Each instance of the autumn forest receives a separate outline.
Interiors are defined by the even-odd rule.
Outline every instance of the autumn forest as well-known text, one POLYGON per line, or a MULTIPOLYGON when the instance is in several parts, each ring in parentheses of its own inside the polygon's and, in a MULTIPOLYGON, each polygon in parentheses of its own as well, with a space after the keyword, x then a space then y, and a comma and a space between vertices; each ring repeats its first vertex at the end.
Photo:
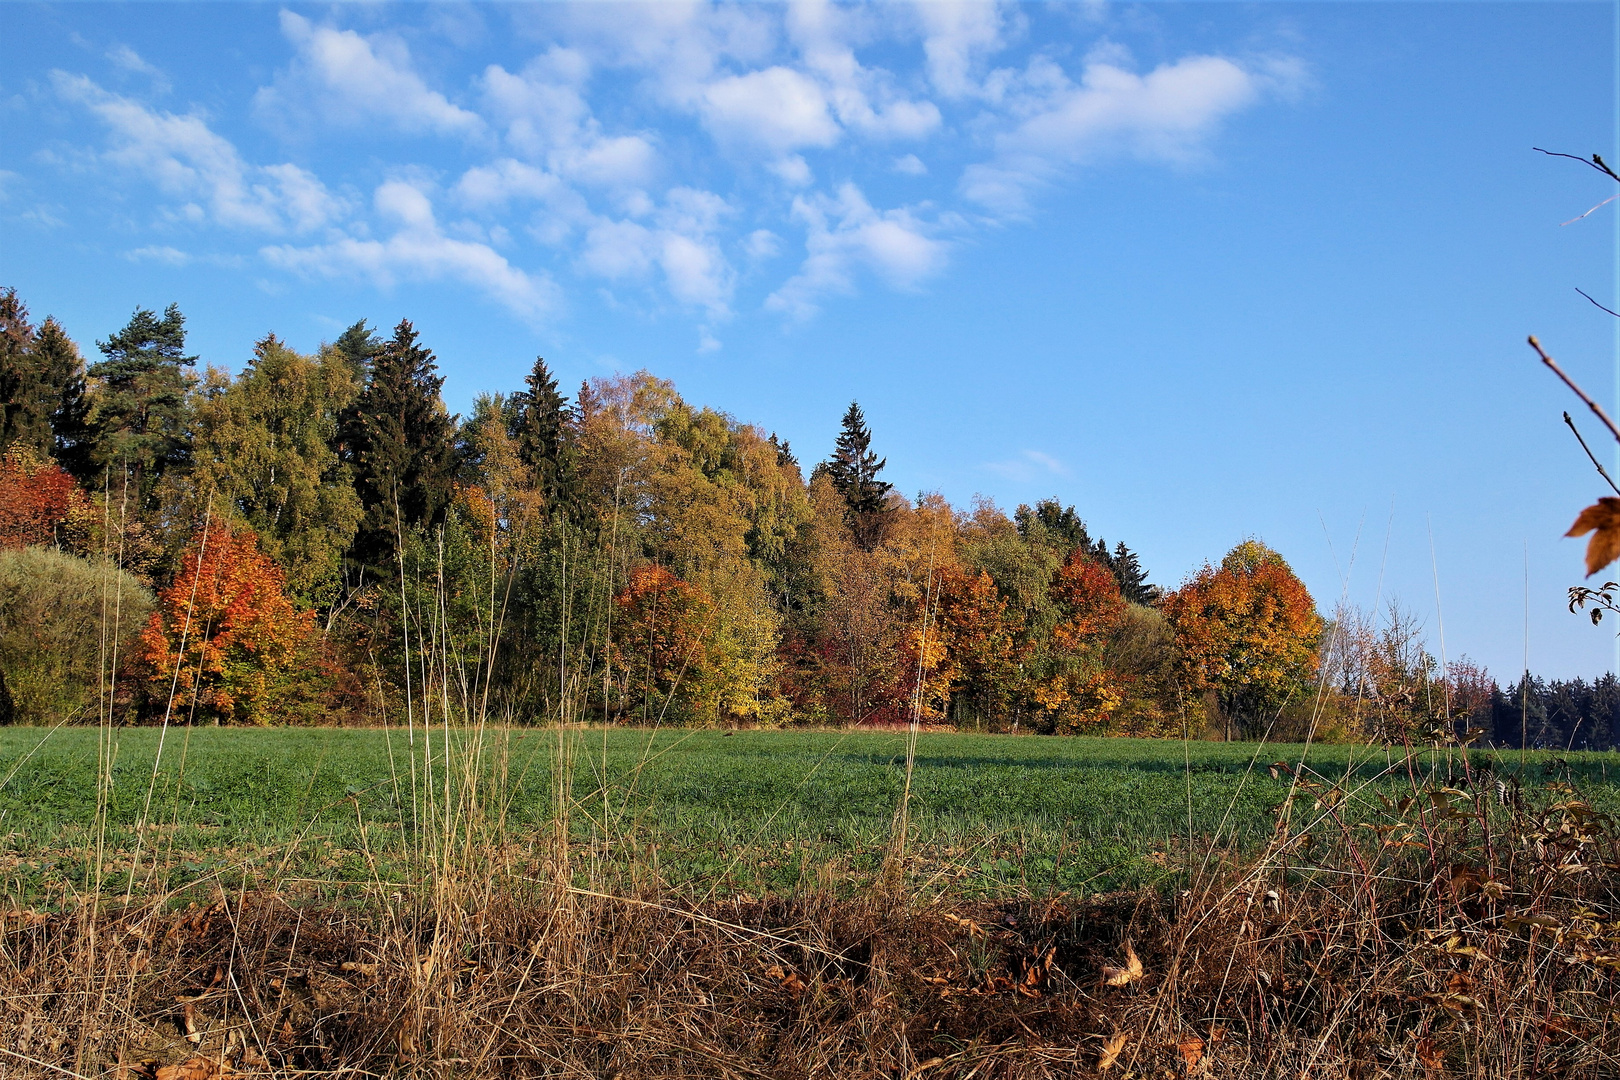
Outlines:
POLYGON ((1620 736, 1620 686, 1613 678, 1545 684, 1526 673, 1508 688, 1466 660, 1442 667, 1426 648, 1421 626, 1404 611, 1322 610, 1281 554, 1249 537, 1174 585, 1154 584, 1129 545, 1095 536, 1078 509, 1055 497, 1006 512, 987 500, 955 508, 934 493, 908 498, 883 480, 882 439, 852 402, 826 459, 813 462, 763 428, 684 401, 673 385, 646 372, 587 380, 570 397, 539 358, 522 384, 479 396, 468 417, 446 411, 433 352, 406 320, 387 331, 359 322, 309 356, 266 334, 236 376, 188 356, 183 313, 138 309, 126 325, 83 350, 55 319, 33 320, 21 295, 6 289, 0 296, 0 712, 6 722, 388 723, 425 704, 523 723, 570 719, 632 724, 735 726, 932 724, 977 731, 1413 741, 1454 738, 1505 745, 1610 748, 1620 736))

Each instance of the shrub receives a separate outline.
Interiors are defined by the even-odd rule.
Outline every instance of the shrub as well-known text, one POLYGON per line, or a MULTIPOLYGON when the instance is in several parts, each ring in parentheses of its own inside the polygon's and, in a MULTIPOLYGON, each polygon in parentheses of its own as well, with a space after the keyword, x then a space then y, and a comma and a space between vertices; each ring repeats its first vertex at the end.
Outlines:
POLYGON ((0 551, 0 671, 12 702, 10 723, 47 723, 69 718, 89 710, 107 673, 129 653, 153 606, 153 596, 129 573, 45 547, 0 551))

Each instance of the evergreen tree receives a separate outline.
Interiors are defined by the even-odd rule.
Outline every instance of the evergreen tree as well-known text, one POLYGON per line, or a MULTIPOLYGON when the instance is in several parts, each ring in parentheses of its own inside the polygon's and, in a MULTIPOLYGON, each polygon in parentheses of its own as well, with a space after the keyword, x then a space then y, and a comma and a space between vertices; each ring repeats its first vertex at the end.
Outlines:
POLYGON ((1051 548, 1062 558, 1077 549, 1083 549, 1095 558, 1096 550, 1085 525, 1073 506, 1065 507, 1055 498, 1040 500, 1033 509, 1025 505, 1018 506, 1014 516, 1019 533, 1027 542, 1043 544, 1051 548))
POLYGON ((858 403, 852 402, 843 418, 833 457, 822 466, 838 492, 844 499, 850 524, 857 543, 865 550, 871 550, 881 543, 887 522, 887 496, 893 486, 877 478, 886 465, 886 459, 879 459, 870 448, 872 436, 858 403))
POLYGON ((91 457, 92 435, 89 424, 90 401, 87 395, 84 363, 77 347, 54 317, 47 317, 37 332, 34 351, 42 379, 44 394, 43 403, 49 406, 49 421, 55 458, 63 468, 82 482, 90 486, 97 468, 91 457))
POLYGON ((1122 594, 1128 601, 1145 606, 1154 606, 1160 595, 1160 588, 1147 582, 1147 572, 1141 567, 1139 557, 1122 542, 1118 542, 1106 562, 1119 584, 1122 594))
POLYGON ((188 393, 196 378, 185 369, 194 367, 196 358, 185 354, 184 318, 176 305, 170 304, 160 319, 152 310, 137 308, 127 326, 104 342, 96 343, 106 359, 90 367, 88 374, 96 382, 95 403, 90 423, 95 463, 128 469, 132 487, 143 505, 149 504, 157 480, 168 470, 185 467, 189 454, 187 426, 188 393))
POLYGON ((527 390, 514 394, 510 403, 510 433, 516 444, 518 457, 531 472, 535 486, 543 495, 547 512, 561 520, 577 515, 577 497, 574 466, 575 452, 571 410, 566 398, 558 392, 558 384, 542 358, 537 357, 532 372, 526 379, 527 390))
POLYGON ((384 348, 384 344, 373 329, 368 327, 365 320, 361 319, 346 329, 331 346, 350 363, 356 376, 363 377, 374 357, 384 348))
POLYGON ((29 320, 26 306, 13 288, 0 289, 0 455, 17 442, 42 451, 49 446, 48 418, 40 414, 39 401, 41 388, 35 349, 35 332, 29 320))
POLYGON ((401 534, 417 526, 438 524, 450 501, 456 466, 453 420, 447 414, 438 393, 444 379, 436 374, 435 355, 418 343, 418 335, 408 320, 400 320, 393 337, 371 359, 363 390, 344 416, 338 433, 342 457, 350 466, 364 513, 352 550, 354 558, 379 566, 392 561, 401 534))

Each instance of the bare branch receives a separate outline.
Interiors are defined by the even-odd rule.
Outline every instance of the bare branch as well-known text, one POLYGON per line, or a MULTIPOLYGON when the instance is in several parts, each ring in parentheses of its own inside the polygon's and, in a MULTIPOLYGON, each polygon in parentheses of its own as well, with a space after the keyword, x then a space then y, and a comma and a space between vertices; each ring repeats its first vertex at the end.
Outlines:
POLYGON ((1576 217, 1560 223, 1560 227, 1579 221, 1583 219, 1610 202, 1620 199, 1620 192, 1598 203, 1582 214, 1576 217))
POLYGON ((1593 154, 1590 160, 1579 156, 1560 152, 1549 151, 1539 147, 1531 148, 1549 156, 1562 157, 1581 162, 1603 173, 1620 183, 1620 174, 1616 174, 1614 170, 1609 167, 1598 154, 1593 154))
POLYGON ((1564 420, 1599 473, 1617 495, 1620 495, 1620 489, 1590 449, 1574 424, 1572 419, 1566 410, 1563 414, 1564 420))
POLYGON ((1527 342, 1536 351, 1543 363, 1547 366, 1578 396, 1605 425, 1617 442, 1620 442, 1620 430, 1598 403, 1597 403, 1566 374, 1553 358, 1546 353, 1535 336, 1530 335, 1527 342))
POLYGON ((1620 314, 1600 303, 1577 287, 1575 291, 1591 302, 1591 303, 1612 316, 1620 318, 1620 314))

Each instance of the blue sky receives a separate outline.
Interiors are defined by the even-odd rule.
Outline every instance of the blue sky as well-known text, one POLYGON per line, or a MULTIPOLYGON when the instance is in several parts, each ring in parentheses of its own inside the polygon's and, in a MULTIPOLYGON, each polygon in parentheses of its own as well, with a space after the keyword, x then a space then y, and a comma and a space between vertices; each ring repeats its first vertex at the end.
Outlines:
POLYGON ((1616 323, 1575 294, 1577 286, 1616 308, 1617 204, 1563 226, 1614 190, 1596 171, 1530 149, 1617 154, 1615 4, 926 4, 877 6, 76 4, 7 6, 8 65, 0 73, 0 282, 17 286, 36 315, 55 314, 89 353, 137 307, 179 302, 202 360, 234 370, 267 330, 309 350, 361 316, 384 328, 408 316, 440 356, 450 407, 464 410, 479 390, 512 390, 539 353, 565 381, 647 367, 687 396, 783 434, 808 464, 828 453, 843 407, 858 397, 899 488, 1014 505, 1052 494, 1077 505, 1095 532, 1137 548, 1157 581, 1172 585, 1249 534, 1287 555, 1326 610, 1343 594, 1366 607, 1394 596, 1425 620, 1432 646, 1513 678, 1523 661, 1527 555, 1531 668, 1550 676, 1593 675, 1612 667, 1615 637, 1564 611, 1564 589, 1579 579, 1580 545, 1559 535, 1602 489, 1559 418, 1573 403, 1523 344, 1532 332, 1597 394, 1616 397, 1616 323))

